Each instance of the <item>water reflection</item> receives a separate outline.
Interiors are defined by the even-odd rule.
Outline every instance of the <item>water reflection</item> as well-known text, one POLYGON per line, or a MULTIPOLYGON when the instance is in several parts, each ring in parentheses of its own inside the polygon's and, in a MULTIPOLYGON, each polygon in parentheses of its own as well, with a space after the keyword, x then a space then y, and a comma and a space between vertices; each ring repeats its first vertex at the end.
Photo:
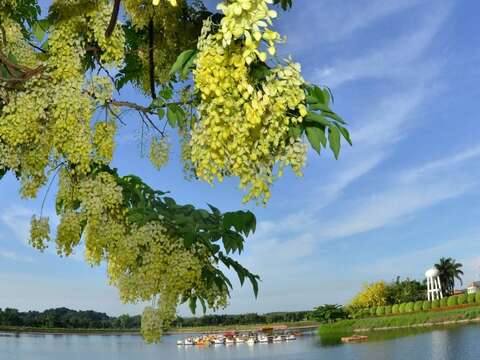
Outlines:
POLYGON ((282 343, 249 345, 244 344, 225 346, 190 347, 176 346, 176 341, 186 335, 176 336, 166 336, 161 344, 147 345, 138 336, 126 335, 117 336, 91 335, 68 335, 0 334, 0 360, 86 360, 129 360, 133 359, 144 360, 172 359, 193 360, 244 360, 251 359, 274 360, 312 360, 316 359, 335 360, 429 360, 458 360, 480 359, 480 325, 436 329, 432 331, 428 329, 402 330, 370 333, 369 342, 356 344, 339 344, 340 335, 321 338, 315 335, 301 337, 296 341, 282 343))

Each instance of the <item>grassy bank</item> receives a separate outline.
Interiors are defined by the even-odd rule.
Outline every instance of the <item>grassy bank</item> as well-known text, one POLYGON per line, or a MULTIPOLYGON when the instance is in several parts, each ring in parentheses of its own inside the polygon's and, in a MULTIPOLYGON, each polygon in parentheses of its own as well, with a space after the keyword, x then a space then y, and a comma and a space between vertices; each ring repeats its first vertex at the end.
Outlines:
MULTIPOLYGON (((202 326, 198 327, 172 328, 167 333, 209 333, 229 331, 233 330, 238 331, 255 331, 267 327, 272 327, 278 329, 303 330, 314 329, 318 327, 318 323, 309 321, 304 321, 300 322, 277 323, 267 324, 243 325, 202 326)), ((83 329, 61 328, 18 327, 16 326, 0 326, 0 332, 25 333, 65 334, 90 334, 111 335, 134 334, 139 334, 139 330, 131 329, 83 329)))
POLYGON ((422 312, 407 314, 379 317, 375 317, 358 319, 344 320, 329 324, 322 324, 319 328, 319 335, 326 335, 342 333, 347 334, 360 331, 385 330, 392 329, 423 327, 428 326, 443 325, 459 323, 466 323, 472 321, 480 321, 480 305, 463 308, 451 309, 446 309, 443 311, 438 311, 422 312))

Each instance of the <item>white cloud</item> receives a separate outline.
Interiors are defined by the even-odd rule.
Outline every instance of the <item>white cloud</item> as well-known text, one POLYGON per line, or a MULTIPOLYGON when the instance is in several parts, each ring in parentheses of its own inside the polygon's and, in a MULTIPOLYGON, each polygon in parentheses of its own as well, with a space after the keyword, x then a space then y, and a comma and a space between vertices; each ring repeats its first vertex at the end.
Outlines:
POLYGON ((456 171, 470 160, 480 156, 480 147, 473 147, 449 156, 428 162, 412 168, 392 174, 391 179, 385 186, 384 190, 379 189, 360 199, 355 200, 356 205, 348 207, 348 215, 340 217, 333 221, 322 224, 317 236, 323 240, 354 235, 382 227, 396 222, 409 215, 443 201, 463 195, 479 184, 474 173, 474 167, 470 166, 470 171, 456 171))
POLYGON ((0 249, 0 258, 2 258, 13 261, 18 262, 34 262, 34 260, 32 257, 26 256, 21 255, 13 251, 8 250, 0 249))
POLYGON ((417 168, 406 171, 400 175, 400 180, 407 182, 411 182, 427 174, 432 173, 436 173, 444 171, 448 171, 454 167, 460 165, 466 161, 471 160, 475 158, 480 157, 480 146, 477 145, 455 154, 453 156, 447 157, 434 161, 428 163, 424 165, 417 168))
POLYGON ((429 47, 437 34, 448 17, 450 6, 446 5, 432 6, 428 14, 425 14, 425 20, 416 28, 398 38, 389 40, 383 48, 375 48, 365 55, 353 59, 339 60, 334 64, 315 69, 311 77, 314 82, 328 85, 333 88, 341 85, 346 82, 369 78, 385 80, 394 79, 403 83, 412 81, 417 78, 430 78, 438 72, 439 66, 437 62, 426 60, 419 61, 419 59, 429 47))
POLYGON ((4 210, 0 216, 0 220, 12 233, 17 240, 25 244, 28 244, 29 234, 30 220, 34 212, 26 207, 18 206, 14 205, 4 210))
POLYGON ((337 199, 347 187, 379 165, 393 153, 393 146, 407 134, 407 130, 414 125, 418 111, 438 90, 439 85, 432 85, 433 80, 437 75, 441 65, 434 59, 424 60, 422 57, 448 16, 450 5, 437 6, 432 15, 430 12, 426 21, 418 28, 383 47, 375 50, 366 56, 338 62, 334 67, 327 67, 327 71, 319 79, 319 73, 323 71, 319 69, 314 77, 318 81, 338 86, 347 81, 355 81, 369 76, 393 81, 392 85, 393 91, 389 90, 384 95, 378 96, 363 114, 357 112, 354 126, 351 131, 351 136, 354 142, 353 148, 344 148, 340 163, 336 165, 327 180, 327 184, 320 187, 313 198, 317 208, 325 207, 337 199), (412 71, 416 72, 414 76, 410 76, 412 71))
POLYGON ((417 185, 409 184, 406 186, 393 186, 382 193, 374 194, 368 199, 364 199, 362 204, 353 209, 349 209, 349 214, 329 223, 323 224, 322 229, 319 233, 319 238, 325 240, 354 235, 380 228, 394 223, 418 211, 432 206, 442 201, 457 197, 465 193, 474 186, 474 182, 470 181, 458 181, 458 179, 454 178, 426 184, 421 182, 417 185))
MULTIPOLYGON (((346 39, 356 32, 372 25, 376 22, 384 18, 413 7, 421 3, 420 0, 386 1, 382 0, 358 1, 349 1, 339 2, 334 0, 324 1, 296 0, 291 16, 289 18, 289 27, 285 29, 288 35, 288 45, 290 51, 297 53, 320 44, 337 42, 346 39), (305 31, 305 24, 308 24, 308 31, 305 31)), ((287 18, 288 14, 283 16, 287 18)))

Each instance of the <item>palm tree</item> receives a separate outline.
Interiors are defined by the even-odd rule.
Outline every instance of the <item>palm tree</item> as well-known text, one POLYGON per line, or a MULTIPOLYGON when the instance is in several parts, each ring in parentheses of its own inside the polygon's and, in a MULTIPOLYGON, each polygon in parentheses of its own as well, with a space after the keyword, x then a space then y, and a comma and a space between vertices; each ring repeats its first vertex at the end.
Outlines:
POLYGON ((452 294, 454 290, 455 279, 459 280, 462 285, 463 283, 461 277, 464 274, 462 270, 461 271, 462 264, 455 261, 455 259, 442 257, 436 265, 435 263, 435 268, 439 271, 439 275, 440 281, 442 288, 443 295, 447 296, 452 294))

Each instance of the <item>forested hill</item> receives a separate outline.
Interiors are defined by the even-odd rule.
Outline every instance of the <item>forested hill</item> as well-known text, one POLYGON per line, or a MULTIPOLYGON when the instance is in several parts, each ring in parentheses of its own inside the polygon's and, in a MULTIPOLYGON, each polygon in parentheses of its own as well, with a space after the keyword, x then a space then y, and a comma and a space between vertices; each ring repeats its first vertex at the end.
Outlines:
MULTIPOLYGON (((127 314, 116 317, 111 317, 104 313, 89 310, 87 311, 77 311, 62 307, 62 308, 49 309, 42 312, 35 311, 21 312, 16 309, 8 308, 0 309, 0 325, 7 326, 18 326, 27 327, 50 328, 87 329, 136 329, 140 328, 140 315, 132 316, 127 314)), ((264 314, 258 314, 254 313, 233 315, 207 315, 200 317, 179 317, 174 321, 173 326, 178 328, 191 327, 225 325, 238 325, 263 324, 293 322, 308 320, 310 316, 311 311, 300 311, 296 312, 275 312, 264 314)))

